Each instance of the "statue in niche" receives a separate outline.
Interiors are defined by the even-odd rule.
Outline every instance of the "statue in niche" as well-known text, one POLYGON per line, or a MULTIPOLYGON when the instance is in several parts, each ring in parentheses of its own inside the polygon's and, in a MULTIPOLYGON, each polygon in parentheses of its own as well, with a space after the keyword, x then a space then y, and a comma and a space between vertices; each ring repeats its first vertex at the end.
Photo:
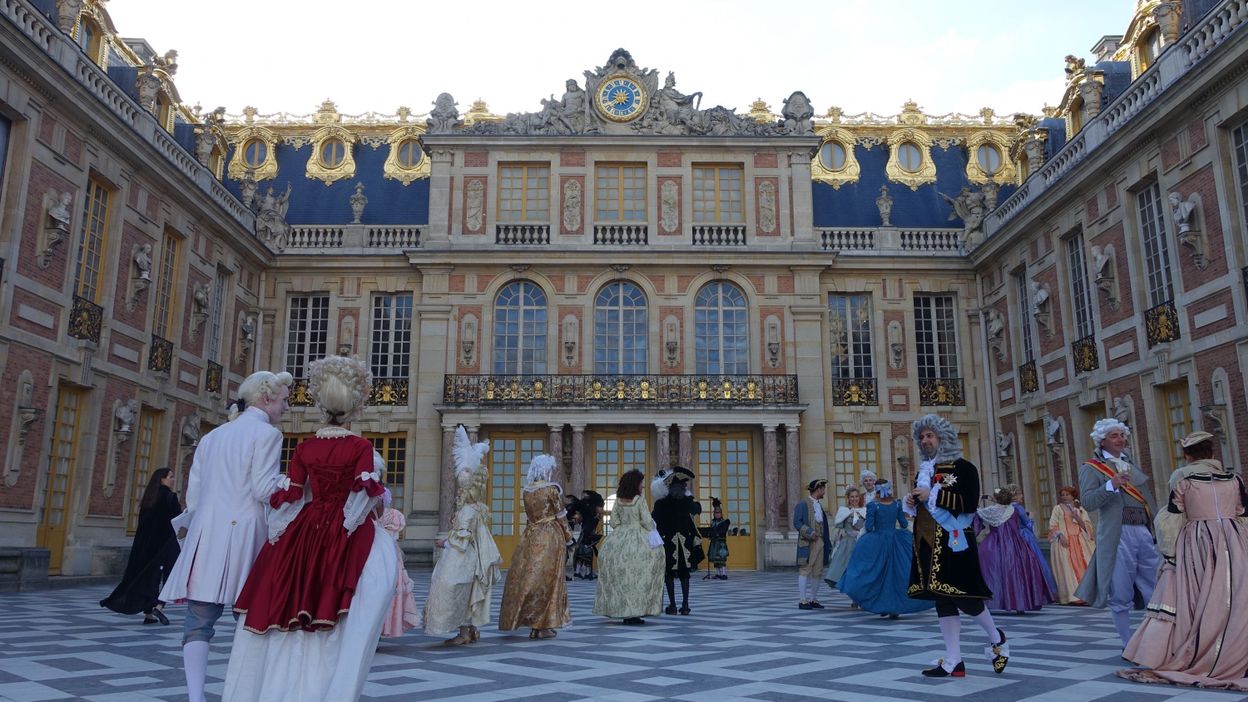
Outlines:
POLYGON ((666 77, 664 87, 658 91, 656 98, 658 105, 658 114, 662 124, 659 129, 664 133, 680 133, 684 127, 696 126, 697 114, 702 96, 700 91, 686 96, 675 88, 676 79, 673 71, 669 72, 666 77))
POLYGON ((775 232, 777 223, 777 207, 776 188, 774 183, 770 181, 763 181, 759 186, 759 208, 760 228, 761 232, 771 233, 775 232))
POLYGON ((343 318, 340 324, 339 332, 338 355, 347 356, 351 355, 356 337, 356 321, 354 316, 348 316, 343 318))
POLYGON ((579 231, 581 227, 581 183, 577 180, 568 180, 564 186, 564 193, 562 218, 563 230, 568 233, 574 233, 579 231))
POLYGON ((69 231, 72 217, 70 208, 73 196, 70 192, 62 192, 52 204, 48 207, 47 212, 49 223, 49 228, 63 233, 69 231))
POLYGON ((960 218, 963 222, 963 236, 964 244, 968 251, 978 246, 983 234, 983 225, 985 213, 983 192, 964 186, 958 196, 953 198, 939 192, 940 196, 950 203, 953 209, 948 218, 950 221, 960 218))
POLYGON ((888 347, 890 364, 893 369, 898 370, 902 369, 904 364, 904 346, 902 329, 901 324, 895 320, 889 322, 887 330, 888 347))
POLYGON ((285 192, 275 197, 273 187, 269 186, 265 195, 260 201, 256 223, 256 232, 261 240, 272 245, 280 251, 285 247, 289 235, 290 227, 286 219, 292 185, 288 183, 285 192))
POLYGON ((989 307, 985 309, 984 315, 989 346, 997 360, 1005 360, 1004 341, 1005 318, 997 309, 989 307))
POLYGON ((807 135, 813 133, 813 117, 814 111, 807 96, 801 91, 795 91, 784 102, 784 107, 782 111, 784 130, 788 133, 798 135, 807 135))
POLYGON ((875 202, 881 218, 881 226, 886 227, 892 226, 890 221, 893 202, 886 185, 882 185, 880 189, 880 195, 876 198, 875 202))
POLYGON ((586 131, 588 114, 587 107, 587 94, 580 87, 576 79, 567 79, 566 88, 561 100, 555 100, 553 94, 549 100, 541 100, 543 107, 541 124, 544 130, 567 134, 579 134, 586 131))
POLYGON ((1180 242, 1191 234, 1193 225, 1193 218, 1196 208, 1196 204, 1189 200, 1184 202, 1178 192, 1172 192, 1167 196, 1180 242))
POLYGON ((152 256, 152 246, 149 242, 136 247, 133 257, 133 261, 136 272, 136 279, 140 281, 150 282, 151 278, 152 256))
POLYGON ((665 180, 660 188, 660 224, 664 232, 675 232, 679 224, 679 191, 676 182, 671 180, 665 180))
POLYGON ((123 403, 119 403, 114 411, 114 418, 116 423, 116 427, 115 431, 122 434, 129 434, 131 432, 139 410, 139 402, 136 398, 123 403))
POLYGON ((434 103, 434 109, 430 111, 426 124, 428 133, 447 133, 462 125, 455 100, 450 94, 445 92, 438 95, 434 103))
POLYGON ((255 344, 255 338, 258 321, 256 315, 248 315, 244 314, 241 320, 239 330, 239 356, 238 361, 242 362, 246 360, 255 344))
POLYGON ((354 193, 349 199, 349 202, 353 216, 352 224, 360 224, 363 213, 368 202, 368 198, 364 194, 365 185, 361 182, 357 182, 354 193))
POLYGON ((196 135, 196 156, 200 163, 206 165, 210 162, 213 149, 218 145, 217 135, 224 122, 225 107, 218 107, 203 119, 203 123, 196 135))
POLYGON ((251 209, 259 203, 256 197, 256 192, 258 187, 258 183, 255 177, 255 171, 251 168, 246 168, 243 178, 239 182, 241 203, 247 208, 251 209))

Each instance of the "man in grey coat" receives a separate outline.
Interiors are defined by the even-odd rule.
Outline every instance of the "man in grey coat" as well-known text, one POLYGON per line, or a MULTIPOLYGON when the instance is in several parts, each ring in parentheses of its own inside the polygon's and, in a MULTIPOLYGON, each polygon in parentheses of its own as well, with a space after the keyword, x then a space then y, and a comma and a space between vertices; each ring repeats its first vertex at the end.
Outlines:
POLYGON ((1133 608, 1142 608, 1151 598, 1160 561, 1152 531, 1153 498, 1147 486, 1148 477, 1132 464, 1124 449, 1131 430, 1117 419, 1108 418, 1097 421, 1090 436, 1097 447, 1092 457, 1080 466, 1079 475, 1082 506, 1097 513, 1095 557, 1074 595, 1097 608, 1108 607, 1124 648, 1131 638, 1130 613, 1133 608))
POLYGON ((792 523, 799 536, 797 555, 799 574, 799 609, 806 610, 825 608, 815 598, 824 569, 824 565, 830 557, 831 547, 828 519, 820 503, 826 492, 827 479, 815 479, 808 484, 809 498, 795 505, 792 523))

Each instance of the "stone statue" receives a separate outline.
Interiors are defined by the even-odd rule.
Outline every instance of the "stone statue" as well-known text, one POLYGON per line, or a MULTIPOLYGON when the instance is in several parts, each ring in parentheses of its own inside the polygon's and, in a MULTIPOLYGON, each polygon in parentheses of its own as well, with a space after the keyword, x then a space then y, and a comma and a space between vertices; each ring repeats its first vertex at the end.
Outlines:
MULTIPOLYGON (((658 91, 656 98, 658 105, 658 114, 661 121, 666 127, 685 127, 696 124, 695 120, 702 96, 700 91, 686 96, 675 88, 676 81, 674 72, 669 72, 666 77, 664 87, 658 91)), ((679 133, 679 129, 672 133, 679 133)))
POLYGON ((143 281, 151 281, 152 253, 153 246, 149 243, 145 243, 136 247, 136 250, 133 257, 133 262, 137 272, 136 279, 143 281))
POLYGON ((990 307, 985 309, 984 315, 989 346, 995 357, 999 360, 1005 360, 1004 341, 1005 318, 999 311, 990 307))
POLYGON ((182 446, 186 448, 192 448, 196 447, 200 439, 199 418, 195 415, 187 415, 182 421, 180 433, 182 446))
POLYGON ((1038 282, 1033 280, 1030 283, 1031 298, 1030 303, 1032 315, 1038 317, 1043 314, 1047 313, 1050 294, 1047 285, 1038 282))
POLYGON ((1113 272, 1111 264, 1112 260, 1112 255, 1110 251, 1097 245, 1092 245, 1090 252, 1092 257, 1094 274, 1094 279, 1098 282, 1113 277, 1113 272))
POLYGON ((357 182, 354 193, 349 199, 350 206, 353 216, 352 224, 360 224, 362 215, 368 202, 368 198, 364 194, 365 185, 361 182, 357 182))
POLYGON ((941 197, 950 203, 953 209, 948 218, 950 221, 960 218, 963 222, 963 234, 964 244, 968 251, 979 245, 983 233, 984 207, 984 196, 982 191, 964 187, 955 199, 939 192, 941 197))
POLYGON ((990 180, 989 182, 985 183, 981 186, 981 191, 983 199, 984 210, 985 216, 997 207, 998 198, 1000 187, 995 181, 990 180))
POLYGON ((201 126, 196 135, 196 156, 201 164, 208 165, 210 161, 213 149, 218 145, 218 139, 217 134, 221 129, 224 122, 225 107, 218 107, 204 118, 201 126))
POLYGON ((1001 458, 1007 458, 1013 455, 1013 436, 1009 434, 998 432, 996 435, 997 456, 1001 458))
POLYGON ((241 319, 239 327, 239 347, 238 362, 245 362, 254 346, 257 323, 257 319, 255 315, 250 315, 244 314, 241 319))
POLYGON ((1193 217, 1197 205, 1189 200, 1184 202, 1178 192, 1171 192, 1168 196, 1168 201, 1180 241, 1192 233, 1193 217))
POLYGON ((887 227, 892 226, 890 220, 893 201, 889 193, 886 185, 882 185, 880 189, 880 195, 876 198, 875 202, 881 218, 881 226, 887 227))
POLYGON ((1064 443, 1061 435, 1062 425, 1060 421, 1048 416, 1044 417, 1044 428, 1046 440, 1046 444, 1051 447, 1055 446, 1059 446, 1064 443))
POLYGON ((273 187, 269 186, 265 195, 260 202, 256 222, 256 234, 263 241, 271 244, 279 250, 284 249, 289 235, 290 227, 285 218, 289 205, 289 198, 292 186, 289 182, 285 191, 280 195, 275 197, 273 187))
POLYGON ((154 67, 150 64, 139 69, 136 79, 135 88, 140 105, 150 113, 155 114, 157 110, 158 94, 162 86, 162 80, 154 73, 154 67))
POLYGON ((70 209, 73 196, 70 192, 62 192, 57 198, 55 202, 48 207, 47 214, 49 221, 49 228, 63 232, 69 232, 72 215, 70 209))
POLYGON ((566 90, 561 100, 555 100, 553 94, 549 100, 542 100, 542 127, 547 131, 562 134, 580 134, 586 131, 588 115, 588 104, 586 92, 582 90, 575 79, 567 79, 566 90))
POLYGON ((784 102, 784 107, 782 111, 784 129, 787 133, 797 135, 806 135, 813 134, 813 119, 814 110, 805 94, 801 91, 795 91, 784 102))
POLYGON ((176 74, 178 67, 177 59, 178 55, 177 51, 171 49, 162 56, 153 57, 153 63, 155 67, 163 70, 171 77, 176 74))
POLYGON ((243 178, 239 182, 241 200, 243 205, 249 209, 253 209, 253 206, 260 204, 255 197, 258 186, 258 183, 255 177, 255 171, 251 168, 246 168, 243 178))
POLYGON ((1072 55, 1065 56, 1065 72, 1068 81, 1078 75, 1082 74, 1085 69, 1085 59, 1077 58, 1072 55))
POLYGON ((467 190, 465 221, 465 226, 468 232, 478 232, 484 224, 484 186, 481 180, 475 179, 468 183, 467 190))
POLYGON ((440 93, 434 103, 434 108, 429 114, 426 124, 428 133, 447 133, 462 125, 455 100, 449 93, 440 93))
POLYGON ((1088 119, 1097 116, 1101 110, 1104 86, 1102 82, 1089 76, 1083 83, 1079 84, 1078 89, 1080 95, 1084 102, 1083 108, 1088 119))
POLYGON ((1132 420, 1133 408, 1130 396, 1123 395, 1113 399, 1113 417, 1129 427, 1133 424, 1132 420))
POLYGON ((206 315, 210 305, 210 287, 206 282, 205 284, 194 286, 193 291, 192 298, 193 314, 199 314, 206 315))
POLYGON ((115 432, 123 434, 129 434, 131 432, 139 411, 140 403, 136 398, 123 403, 119 403, 114 411, 114 418, 116 422, 115 432))

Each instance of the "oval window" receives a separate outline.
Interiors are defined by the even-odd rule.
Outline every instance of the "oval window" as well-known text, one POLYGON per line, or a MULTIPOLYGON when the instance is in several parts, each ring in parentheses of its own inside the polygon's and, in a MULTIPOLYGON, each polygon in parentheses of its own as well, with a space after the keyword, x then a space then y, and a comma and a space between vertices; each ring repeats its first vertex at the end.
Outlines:
POLYGON ((978 147, 977 152, 977 161, 980 169, 986 174, 990 176, 996 175, 1000 171, 1002 164, 1002 156, 998 147, 992 144, 983 144, 978 147))
POLYGON ((341 139, 335 138, 325 140, 321 145, 320 150, 320 157, 322 166, 329 168, 335 168, 341 165, 345 156, 345 145, 341 139))
POLYGON ((919 147, 912 142, 904 142, 898 147, 897 156, 899 164, 904 171, 911 172, 917 172, 922 165, 922 153, 919 147))
POLYGON ((838 141, 829 141, 823 145, 820 151, 820 161, 822 166, 827 169, 833 171, 840 171, 846 166, 846 150, 843 144, 838 141))
POLYGON ((397 160, 400 167, 406 169, 412 169, 419 165, 423 155, 418 142, 413 139, 406 139, 398 144, 397 160))
POLYGON ((243 148, 244 160, 247 165, 252 168, 258 168, 264 164, 267 159, 268 144, 260 139, 252 139, 247 141, 243 148))

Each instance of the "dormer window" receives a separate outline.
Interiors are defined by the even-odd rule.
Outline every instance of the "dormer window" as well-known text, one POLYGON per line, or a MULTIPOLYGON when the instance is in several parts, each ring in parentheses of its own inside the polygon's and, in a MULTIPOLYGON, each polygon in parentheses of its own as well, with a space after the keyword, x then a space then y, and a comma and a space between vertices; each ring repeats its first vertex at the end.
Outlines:
POLYGON ((1152 66, 1162 51, 1162 35, 1159 29, 1154 27, 1145 34, 1138 45, 1138 54, 1139 70, 1142 73, 1152 66))
POLYGON ((268 146, 262 139, 251 139, 245 143, 243 148, 244 160, 248 167, 253 169, 257 169, 266 162, 268 155, 268 146))
POLYGON ((829 141, 822 146, 819 157, 821 165, 825 168, 831 171, 838 172, 843 170, 847 164, 846 149, 844 145, 838 141, 829 141))
POLYGON ((400 167, 406 169, 411 169, 416 167, 420 162, 423 157, 423 153, 418 142, 414 139, 405 139, 398 145, 397 152, 397 162, 400 167))
POLYGON ((103 58, 101 54, 102 40, 102 33, 94 22, 84 16, 80 18, 76 28, 76 40, 83 52, 94 62, 99 65, 103 65, 103 58))
POLYGON ((990 176, 996 176, 1000 171, 1003 163, 1001 151, 994 144, 984 144, 978 147, 976 155, 978 164, 981 170, 986 174, 990 176))
POLYGON ((898 163, 903 170, 912 173, 919 172, 923 162, 922 151, 917 145, 912 142, 904 142, 898 146, 897 155, 898 163))
POLYGON ((331 169, 339 167, 343 162, 346 152, 346 148, 344 143, 341 139, 335 138, 331 138, 325 140, 320 147, 319 155, 321 165, 326 168, 331 169))

